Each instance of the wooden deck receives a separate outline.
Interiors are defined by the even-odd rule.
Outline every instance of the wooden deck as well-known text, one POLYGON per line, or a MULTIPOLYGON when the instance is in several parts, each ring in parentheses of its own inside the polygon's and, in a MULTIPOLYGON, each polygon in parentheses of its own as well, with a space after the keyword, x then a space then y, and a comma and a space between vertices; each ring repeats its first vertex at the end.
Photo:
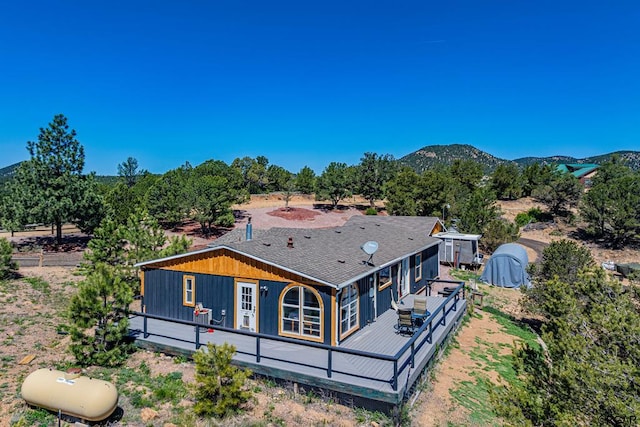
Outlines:
MULTIPOLYGON (((196 349, 196 343, 203 345, 209 342, 219 344, 226 342, 237 347, 234 362, 259 374, 345 393, 367 399, 394 404, 400 403, 407 392, 419 377, 421 372, 434 356, 436 350, 459 323, 466 310, 467 303, 461 293, 448 298, 438 297, 427 297, 427 307, 432 314, 414 335, 400 334, 396 331, 397 315, 394 310, 389 310, 378 317, 376 321, 362 328, 337 347, 301 342, 297 340, 239 331, 227 328, 214 327, 213 331, 184 322, 180 323, 148 316, 146 320, 146 337, 144 315, 140 313, 131 317, 130 328, 138 346, 171 354, 191 355, 196 349)), ((413 295, 408 295, 399 305, 411 308, 413 302, 413 295)))

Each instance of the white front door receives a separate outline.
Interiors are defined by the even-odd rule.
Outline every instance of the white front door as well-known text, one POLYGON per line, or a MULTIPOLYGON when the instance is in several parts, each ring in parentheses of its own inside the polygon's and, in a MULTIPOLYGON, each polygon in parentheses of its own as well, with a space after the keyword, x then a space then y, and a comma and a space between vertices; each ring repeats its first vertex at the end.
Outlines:
POLYGON ((236 291, 236 328, 256 332, 257 299, 257 284, 248 282, 237 282, 236 291))

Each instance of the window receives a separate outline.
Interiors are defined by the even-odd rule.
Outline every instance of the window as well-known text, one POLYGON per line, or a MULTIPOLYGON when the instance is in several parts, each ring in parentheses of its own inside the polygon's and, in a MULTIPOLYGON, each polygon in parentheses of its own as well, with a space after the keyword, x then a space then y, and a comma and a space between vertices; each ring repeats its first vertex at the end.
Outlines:
POLYGON ((195 276, 183 276, 183 305, 188 306, 195 306, 195 276))
POLYGON ((378 271, 378 284, 379 290, 381 290, 391 285, 392 284, 391 275, 391 268, 388 266, 378 271))
POLYGON ((416 254, 415 257, 415 280, 417 281, 421 279, 422 277, 422 259, 421 254, 416 254))
POLYGON ((348 333, 355 329, 358 325, 358 289, 356 284, 351 284, 350 286, 344 289, 341 295, 340 306, 340 327, 341 337, 344 337, 348 333))
POLYGON ((281 298, 281 309, 280 332, 285 335, 292 335, 311 338, 321 342, 322 338, 322 305, 320 296, 314 289, 299 285, 295 285, 285 289, 281 298))

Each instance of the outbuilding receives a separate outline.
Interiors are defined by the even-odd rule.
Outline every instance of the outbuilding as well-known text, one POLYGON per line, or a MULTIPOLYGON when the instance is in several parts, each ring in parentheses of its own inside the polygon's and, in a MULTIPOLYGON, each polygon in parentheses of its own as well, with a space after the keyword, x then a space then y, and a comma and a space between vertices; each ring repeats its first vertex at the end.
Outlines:
POLYGON ((528 262, 528 256, 524 247, 516 243, 509 243, 501 245, 497 248, 486 263, 480 278, 481 282, 497 286, 511 288, 518 288, 522 286, 530 287, 531 283, 529 275, 527 272, 528 262))
POLYGON ((474 267, 482 264, 482 257, 479 250, 479 240, 482 236, 478 234, 468 234, 450 230, 433 234, 433 236, 442 240, 444 242, 440 246, 439 252, 440 262, 453 265, 457 267, 462 264, 474 267))

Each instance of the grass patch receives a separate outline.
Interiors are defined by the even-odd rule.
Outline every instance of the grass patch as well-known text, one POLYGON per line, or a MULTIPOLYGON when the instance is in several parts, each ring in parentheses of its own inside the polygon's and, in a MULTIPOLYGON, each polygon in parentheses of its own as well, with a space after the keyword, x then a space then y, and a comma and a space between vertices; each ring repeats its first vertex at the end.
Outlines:
MULTIPOLYGON (((496 388, 496 384, 490 380, 490 372, 496 373, 499 379, 510 384, 515 384, 519 381, 513 365, 512 351, 505 352, 505 349, 510 349, 512 345, 505 343, 492 343, 480 337, 475 337, 475 345, 468 353, 474 364, 474 368, 469 374, 472 378, 471 380, 463 381, 450 391, 451 396, 462 406, 468 410, 468 423, 474 425, 503 425, 503 421, 496 415, 490 402, 490 392, 496 388)), ((489 315, 500 325, 501 333, 508 335, 515 341, 524 341, 533 346, 539 346, 536 334, 531 331, 527 325, 520 322, 492 307, 485 307, 482 313, 474 314, 479 318, 489 315)))
POLYGON ((489 390, 496 386, 485 376, 473 372, 474 381, 463 381, 457 389, 450 391, 453 398, 462 406, 469 410, 468 420, 469 424, 486 426, 491 425, 502 425, 489 403, 489 390))
POLYGON ((535 349, 539 349, 540 345, 537 340, 538 336, 530 329, 530 327, 522 322, 516 320, 511 316, 500 311, 492 307, 487 306, 483 308, 484 311, 490 313, 504 329, 505 333, 514 336, 527 343, 535 349))
POLYGON ((41 293, 45 295, 50 295, 51 289, 50 284, 41 278, 37 277, 30 277, 22 279, 31 285, 32 289, 41 293))
POLYGON ((165 403, 170 403, 176 405, 189 394, 187 387, 183 381, 181 372, 172 372, 165 375, 152 376, 149 368, 146 363, 142 362, 137 368, 131 368, 127 367, 115 369, 101 368, 94 373, 94 376, 114 383, 122 395, 126 397, 131 405, 136 408, 151 407, 158 407, 165 403))
POLYGON ((454 268, 450 270, 450 275, 455 278, 459 280, 467 282, 473 280, 479 283, 480 275, 475 272, 471 270, 463 270, 454 268))
POLYGON ((56 417, 51 413, 43 409, 37 408, 30 408, 25 410, 21 417, 11 426, 16 427, 46 427, 56 425, 56 417))

